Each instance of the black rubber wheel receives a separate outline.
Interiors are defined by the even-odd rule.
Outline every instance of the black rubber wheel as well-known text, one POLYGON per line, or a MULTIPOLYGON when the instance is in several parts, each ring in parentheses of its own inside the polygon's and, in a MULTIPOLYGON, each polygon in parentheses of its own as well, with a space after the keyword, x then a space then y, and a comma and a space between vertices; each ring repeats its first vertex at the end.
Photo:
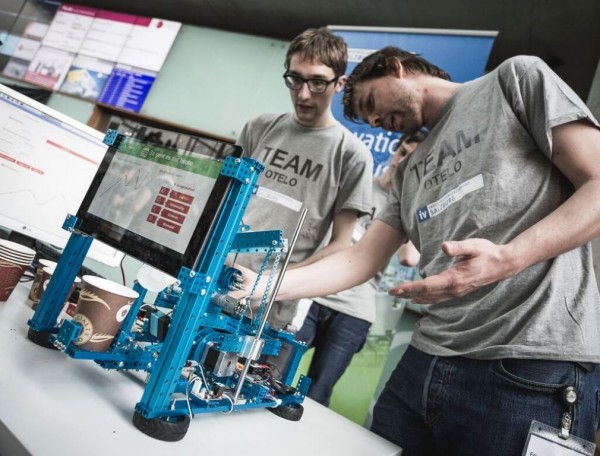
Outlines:
POLYGON ((136 411, 133 416, 133 424, 142 432, 149 436, 159 440, 172 442, 181 440, 186 435, 190 422, 190 417, 187 415, 172 416, 164 418, 156 418, 148 419, 136 411))
POLYGON ((34 343, 43 347, 56 350, 57 349, 54 345, 49 342, 49 336, 53 333, 42 331, 38 331, 30 328, 28 332, 27 337, 34 343))
POLYGON ((303 406, 299 404, 291 404, 289 405, 281 406, 273 408, 268 408, 269 411, 280 417, 290 421, 299 421, 303 414, 303 406))

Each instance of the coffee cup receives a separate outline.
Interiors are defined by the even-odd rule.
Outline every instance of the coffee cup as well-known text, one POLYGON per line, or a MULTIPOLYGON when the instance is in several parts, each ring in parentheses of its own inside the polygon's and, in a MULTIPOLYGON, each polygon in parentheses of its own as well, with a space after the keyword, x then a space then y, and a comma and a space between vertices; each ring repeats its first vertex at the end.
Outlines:
POLYGON ((19 282, 23 274, 29 265, 25 263, 21 264, 0 258, 0 302, 4 302, 8 300, 14 289, 19 282))
POLYGON ((40 259, 38 262, 38 266, 35 272, 34 278, 32 284, 29 295, 29 299, 35 303, 39 301, 41 297, 42 291, 41 287, 43 275, 43 269, 46 267, 56 267, 57 263, 46 259, 40 259))
POLYGON ((97 276, 85 275, 82 279, 82 284, 76 310, 73 316, 73 321, 82 325, 82 330, 78 338, 74 341, 74 345, 82 349, 99 352, 107 351, 112 343, 133 302, 138 298, 139 294, 132 289, 120 284, 97 276))
MULTIPOLYGON (((52 279, 55 269, 54 267, 42 267, 42 275, 38 285, 35 290, 33 298, 29 297, 32 301, 32 308, 35 310, 41 299, 43 294, 47 288, 51 279, 52 279)), ((64 302, 68 302, 76 287, 81 281, 80 277, 75 277, 67 296, 64 302)), ((32 288, 33 291, 33 285, 32 288)))

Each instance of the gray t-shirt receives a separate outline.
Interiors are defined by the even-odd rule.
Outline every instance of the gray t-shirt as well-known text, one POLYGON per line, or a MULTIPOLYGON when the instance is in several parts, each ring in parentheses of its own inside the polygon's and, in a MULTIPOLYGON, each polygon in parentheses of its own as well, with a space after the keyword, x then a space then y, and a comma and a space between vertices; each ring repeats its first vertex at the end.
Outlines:
MULTIPOLYGON (((521 56, 509 59, 488 75, 463 85, 442 110, 427 138, 418 149, 399 165, 392 192, 393 200, 381 216, 381 220, 406 233, 421 253, 420 272, 425 278, 452 267, 453 259, 445 256, 440 247, 441 241, 485 238, 501 246, 550 213, 574 193, 573 186, 552 163, 552 128, 579 119, 587 119, 597 127, 597 122, 578 96, 538 58, 521 56)), ((510 357, 600 362, 600 299, 592 265, 590 243, 529 267, 517 275, 442 304, 423 306, 425 315, 417 324, 411 344, 430 354, 443 356, 462 355, 483 360, 510 357)))
MULTIPOLYGON (((365 145, 353 134, 338 122, 325 128, 307 128, 296 122, 291 113, 277 115, 267 114, 253 119, 244 126, 238 142, 249 155, 263 163, 266 168, 260 178, 258 193, 250 201, 243 220, 254 231, 281 229, 285 238, 291 239, 303 204, 308 210, 307 216, 293 253, 290 264, 297 263, 312 255, 327 234, 335 216, 343 209, 355 210, 361 215, 371 212, 372 157, 365 145)), ((291 322, 296 312, 296 306, 291 303, 275 303, 268 320, 274 327, 282 327, 291 322)), ((241 255, 237 260, 242 264, 257 269, 262 261, 264 255, 241 255)))

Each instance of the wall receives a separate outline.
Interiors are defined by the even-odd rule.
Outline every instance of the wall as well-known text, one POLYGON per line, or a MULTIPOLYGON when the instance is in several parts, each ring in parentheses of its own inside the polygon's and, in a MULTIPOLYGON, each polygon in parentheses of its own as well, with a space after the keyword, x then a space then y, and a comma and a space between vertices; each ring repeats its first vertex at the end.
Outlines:
POLYGON ((288 91, 282 80, 287 42, 191 26, 183 26, 155 83, 142 109, 141 114, 160 118, 225 137, 236 138, 247 120, 261 113, 290 111, 291 107, 288 91))

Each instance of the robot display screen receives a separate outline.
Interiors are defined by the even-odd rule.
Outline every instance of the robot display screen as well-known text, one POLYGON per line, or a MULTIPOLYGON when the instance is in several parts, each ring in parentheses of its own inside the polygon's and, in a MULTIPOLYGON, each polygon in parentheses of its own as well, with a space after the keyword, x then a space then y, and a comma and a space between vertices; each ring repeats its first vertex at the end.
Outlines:
POLYGON ((220 174, 224 162, 223 158, 228 155, 240 157, 242 153, 238 146, 210 139, 198 139, 193 151, 156 145, 152 143, 119 134, 118 145, 110 147, 77 214, 81 221, 80 230, 92 236, 168 273, 176 275, 181 266, 192 267, 224 196, 229 180, 220 174))

